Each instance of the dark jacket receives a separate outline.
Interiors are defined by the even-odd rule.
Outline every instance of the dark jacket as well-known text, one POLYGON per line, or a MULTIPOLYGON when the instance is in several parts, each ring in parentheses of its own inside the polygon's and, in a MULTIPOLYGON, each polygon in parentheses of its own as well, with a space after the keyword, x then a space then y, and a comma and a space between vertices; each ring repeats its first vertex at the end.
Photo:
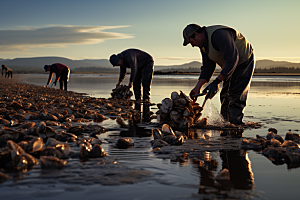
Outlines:
POLYGON ((126 68, 131 68, 131 71, 130 82, 133 82, 135 78, 136 74, 138 68, 141 68, 145 66, 150 62, 153 62, 153 60, 152 56, 145 52, 137 49, 128 49, 118 54, 119 58, 123 60, 123 64, 124 65, 120 66, 120 72, 119 81, 123 81, 125 77, 126 73, 126 68))
POLYGON ((65 68, 69 69, 70 68, 66 65, 59 63, 55 63, 51 65, 50 68, 49 78, 48 79, 47 84, 48 86, 51 81, 53 76, 53 72, 54 73, 56 74, 56 78, 55 82, 57 82, 59 80, 62 73, 65 68))

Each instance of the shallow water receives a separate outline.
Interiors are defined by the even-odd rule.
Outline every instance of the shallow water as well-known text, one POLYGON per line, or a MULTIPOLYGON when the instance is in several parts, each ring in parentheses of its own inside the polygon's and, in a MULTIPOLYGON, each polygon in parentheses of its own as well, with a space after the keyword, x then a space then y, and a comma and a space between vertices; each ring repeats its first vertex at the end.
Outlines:
MULTIPOLYGON (((138 127, 128 129, 120 129, 113 119, 103 121, 101 125, 112 130, 99 136, 105 142, 101 145, 109 155, 103 159, 95 159, 84 163, 72 158, 64 169, 55 171, 41 170, 39 166, 20 175, 14 174, 15 178, 0 184, 0 199, 54 199, 75 199, 83 198, 94 199, 199 199, 252 199, 298 199, 299 193, 298 191, 300 168, 287 169, 287 165, 275 165, 264 156, 252 150, 246 152, 240 151, 228 151, 206 152, 205 155, 199 154, 198 159, 180 158, 166 159, 151 152, 150 141, 154 138, 149 136, 151 127, 145 129, 138 127), (224 167, 228 168, 232 176, 231 183, 221 187, 213 178, 224 167), (132 137, 135 142, 134 147, 123 150, 114 147, 114 143, 120 136, 132 137), (208 167, 201 167, 198 161, 214 161, 215 165, 208 167)), ((278 129, 278 134, 284 137, 288 130, 299 134, 300 110, 299 100, 300 96, 300 77, 296 76, 291 77, 287 76, 265 76, 253 78, 245 112, 244 121, 260 122, 263 128, 255 129, 246 129, 243 134, 244 137, 254 137, 258 135, 266 136, 268 128, 272 127, 278 129)), ((96 97, 109 98, 111 92, 118 80, 117 75, 70 75, 69 90, 84 93, 96 97)), ((182 90, 187 95, 196 83, 198 76, 189 75, 185 76, 169 75, 171 76, 154 76, 151 91, 151 103, 160 103, 163 98, 170 97, 171 92, 182 90)), ((48 75, 16 75, 25 83, 44 86, 47 80, 48 75)), ((220 138, 220 130, 195 130, 196 137, 200 138, 204 134, 209 135, 212 140, 220 138)), ((211 103, 218 109, 220 108, 218 93, 211 103)), ((201 106, 204 97, 199 97, 198 101, 201 106)), ((157 112, 156 106, 152 106, 151 111, 157 112)), ((128 75, 123 83, 128 84, 128 75)))

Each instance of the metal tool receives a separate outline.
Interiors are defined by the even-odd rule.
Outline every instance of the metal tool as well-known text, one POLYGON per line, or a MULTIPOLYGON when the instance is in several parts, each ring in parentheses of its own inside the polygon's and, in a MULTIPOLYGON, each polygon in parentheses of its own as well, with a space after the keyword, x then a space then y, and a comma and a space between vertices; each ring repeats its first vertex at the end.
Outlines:
MULTIPOLYGON (((193 95, 191 96, 194 97, 203 96, 207 94, 207 92, 204 93, 203 91, 202 93, 193 95)), ((205 99, 202 105, 202 109, 203 108, 207 100, 206 96, 205 99)))
POLYGON ((207 94, 208 93, 204 93, 203 91, 203 93, 192 95, 192 97, 194 97, 203 96, 207 94))
POLYGON ((203 108, 207 100, 207 98, 205 98, 204 102, 203 100, 202 108, 203 108))

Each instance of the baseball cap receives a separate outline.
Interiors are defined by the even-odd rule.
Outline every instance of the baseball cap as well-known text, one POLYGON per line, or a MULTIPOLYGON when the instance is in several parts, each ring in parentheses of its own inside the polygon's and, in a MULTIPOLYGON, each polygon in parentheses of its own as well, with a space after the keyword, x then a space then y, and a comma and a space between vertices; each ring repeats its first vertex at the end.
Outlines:
POLYGON ((117 66, 117 65, 119 61, 119 56, 115 54, 114 54, 112 55, 111 55, 109 60, 110 62, 113 66, 113 67, 117 66))
POLYGON ((189 42, 190 37, 200 28, 202 27, 196 24, 190 24, 188 25, 187 25, 183 31, 183 37, 184 39, 183 46, 186 46, 189 42))
POLYGON ((44 67, 46 73, 47 71, 47 70, 49 66, 50 65, 45 65, 44 67))

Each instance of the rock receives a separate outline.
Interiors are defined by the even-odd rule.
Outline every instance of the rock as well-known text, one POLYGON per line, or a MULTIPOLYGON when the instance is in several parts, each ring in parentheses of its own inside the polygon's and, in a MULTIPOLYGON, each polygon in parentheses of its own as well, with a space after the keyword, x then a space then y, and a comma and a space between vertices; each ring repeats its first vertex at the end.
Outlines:
POLYGON ((122 149, 126 149, 134 145, 134 140, 132 138, 128 138, 128 137, 126 138, 119 138, 116 145, 118 147, 116 148, 122 149))

